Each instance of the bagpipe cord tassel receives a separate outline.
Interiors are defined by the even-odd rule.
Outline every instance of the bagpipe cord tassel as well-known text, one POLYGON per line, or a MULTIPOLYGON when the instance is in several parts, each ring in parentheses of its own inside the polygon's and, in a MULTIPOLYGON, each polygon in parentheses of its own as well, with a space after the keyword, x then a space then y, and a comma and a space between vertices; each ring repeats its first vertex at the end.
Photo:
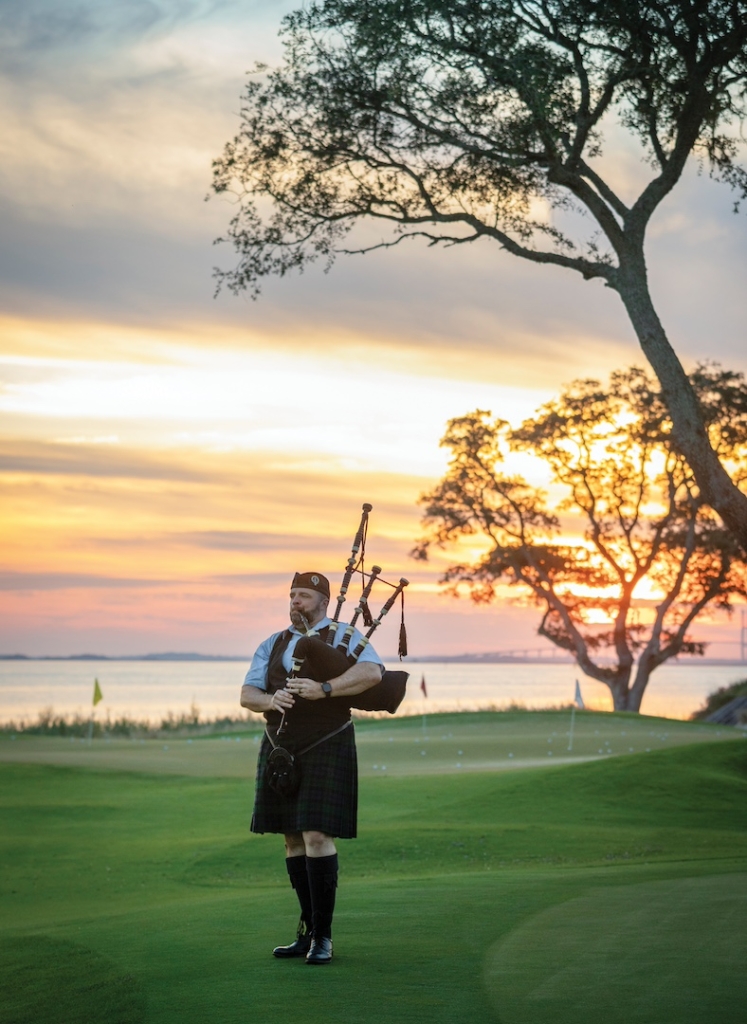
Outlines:
POLYGON ((362 615, 364 624, 366 628, 370 628, 373 624, 374 621, 367 601, 362 602, 362 615))
POLYGON ((404 615, 404 590, 401 593, 401 622, 399 636, 399 640, 398 655, 400 660, 408 655, 406 629, 404 615))

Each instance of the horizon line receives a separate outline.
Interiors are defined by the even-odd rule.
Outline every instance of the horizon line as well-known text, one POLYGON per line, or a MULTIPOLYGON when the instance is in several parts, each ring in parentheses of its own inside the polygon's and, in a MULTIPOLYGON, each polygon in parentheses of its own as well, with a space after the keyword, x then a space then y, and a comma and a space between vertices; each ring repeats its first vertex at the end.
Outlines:
MULTIPOLYGON (((163 661, 246 662, 250 662, 253 655, 218 655, 195 652, 157 652, 147 654, 125 655, 111 655, 87 653, 68 655, 29 655, 20 653, 0 654, 0 661, 163 661)), ((576 665, 575 659, 568 655, 551 652, 544 656, 535 655, 526 657, 517 654, 494 651, 476 653, 413 655, 401 660, 396 654, 382 655, 384 661, 418 664, 423 663, 449 663, 494 664, 527 663, 576 665)), ((747 660, 731 658, 700 658, 695 655, 685 655, 679 658, 668 659, 664 664, 680 664, 684 662, 706 666, 747 666, 747 660)))

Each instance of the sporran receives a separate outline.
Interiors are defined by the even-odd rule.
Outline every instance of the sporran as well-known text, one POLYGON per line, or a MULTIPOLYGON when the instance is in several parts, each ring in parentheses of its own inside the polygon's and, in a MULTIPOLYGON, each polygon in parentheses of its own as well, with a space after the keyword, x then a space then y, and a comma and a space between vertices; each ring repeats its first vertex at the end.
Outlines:
POLYGON ((294 796, 300 787, 301 779, 301 767, 296 758, 287 750, 280 746, 275 746, 269 754, 265 773, 268 786, 276 793, 281 796, 287 798, 294 796))

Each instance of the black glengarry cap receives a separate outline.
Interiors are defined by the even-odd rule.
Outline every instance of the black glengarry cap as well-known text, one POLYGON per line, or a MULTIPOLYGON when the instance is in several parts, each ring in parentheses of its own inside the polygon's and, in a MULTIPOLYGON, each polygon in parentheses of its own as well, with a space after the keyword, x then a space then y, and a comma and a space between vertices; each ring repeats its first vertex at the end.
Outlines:
POLYGON ((300 573, 296 572, 291 585, 291 589, 301 588, 319 592, 329 599, 330 595, 330 585, 328 579, 320 573, 300 573))

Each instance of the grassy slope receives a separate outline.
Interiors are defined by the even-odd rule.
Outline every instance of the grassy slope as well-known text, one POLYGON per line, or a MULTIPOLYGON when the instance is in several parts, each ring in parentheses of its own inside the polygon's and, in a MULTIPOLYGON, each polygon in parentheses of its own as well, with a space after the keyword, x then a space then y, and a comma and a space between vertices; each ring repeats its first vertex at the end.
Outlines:
MULTIPOLYGON (((338 956, 329 971, 273 961, 267 950, 293 933, 295 911, 276 837, 247 837, 251 789, 244 780, 105 772, 27 764, 0 765, 0 881, 3 912, 0 968, 12 981, 0 1006, 0 1022, 139 1022, 270 1021, 297 1009, 309 1021, 384 1022, 558 1021, 569 996, 560 983, 548 994, 542 980, 557 975, 556 950, 574 947, 593 953, 584 931, 591 920, 607 931, 610 949, 596 997, 583 1000, 569 1020, 597 1022, 603 993, 616 990, 616 935, 626 948, 651 927, 636 930, 637 915, 657 905, 657 919, 671 920, 645 958, 654 962, 688 931, 687 921, 666 911, 694 892, 693 920, 702 932, 703 907, 727 906, 723 888, 745 889, 728 875, 747 868, 747 744, 741 741, 670 749, 548 770, 388 777, 375 774, 362 785, 361 840, 342 845, 342 876, 335 935, 338 956), (581 900, 570 915, 551 916, 568 900, 581 900), (632 917, 619 912, 621 891, 630 904, 632 917), (697 901, 697 876, 705 876, 702 900, 697 901), (646 887, 650 883, 675 887, 663 893, 646 887)), ((723 955, 712 970, 724 975, 715 991, 721 1022, 740 1021, 743 1003, 723 955)), ((667 1007, 657 974, 658 996, 627 1010, 627 1021, 645 1021, 645 1005, 667 1007)), ((718 933, 729 948, 737 948, 736 920, 718 920, 718 933)), ((663 993, 683 988, 675 965, 663 993)), ((639 963, 638 993, 652 983, 639 963)), ((626 974, 636 983, 636 970, 626 961, 626 974)), ((565 964, 567 985, 579 985, 565 964)))

